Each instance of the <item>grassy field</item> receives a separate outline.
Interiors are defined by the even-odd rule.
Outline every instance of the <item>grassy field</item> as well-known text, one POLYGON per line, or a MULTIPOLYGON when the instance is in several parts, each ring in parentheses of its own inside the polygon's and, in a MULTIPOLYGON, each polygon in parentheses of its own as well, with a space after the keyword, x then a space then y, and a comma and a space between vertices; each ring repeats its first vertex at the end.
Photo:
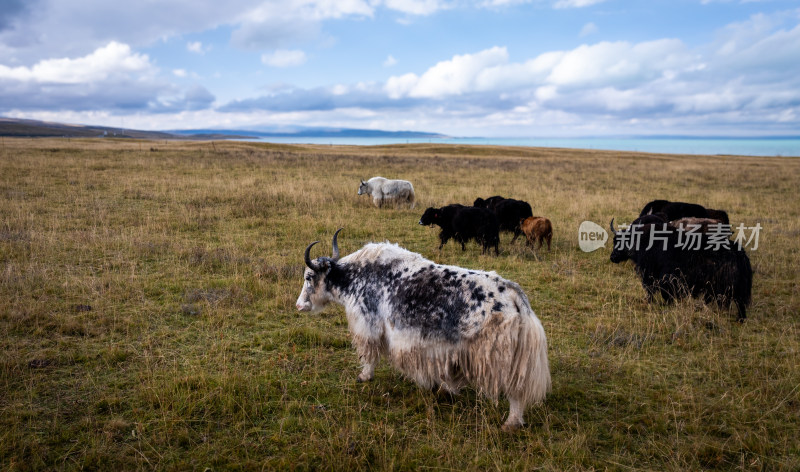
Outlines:
POLYGON ((426 145, 351 147, 95 140, 5 139, 0 150, 0 467, 4 470, 71 469, 245 470, 368 469, 417 470, 698 470, 703 469, 800 470, 800 197, 800 158, 682 156, 571 150, 426 145), (544 404, 527 409, 528 425, 515 435, 500 432, 508 403, 493 404, 469 389, 456 398, 418 388, 384 363, 371 383, 357 385, 358 363, 340 306, 316 315, 299 314, 293 306, 302 284, 303 248, 319 238, 318 256, 330 251, 330 238, 339 226, 342 254, 358 250, 365 242, 389 240, 441 263, 493 271, 523 286, 548 335, 553 391, 544 404), (752 303, 745 324, 735 323, 735 315, 689 300, 676 306, 648 305, 631 264, 610 264, 608 248, 585 254, 578 247, 577 227, 583 220, 630 222, 647 201, 657 198, 690 201, 728 210, 733 224, 762 225, 758 249, 749 252, 755 271, 752 303), (554 224, 553 250, 536 254, 504 233, 499 257, 483 256, 475 243, 464 252, 452 241, 438 252, 437 230, 417 225, 423 209, 498 194, 527 200, 554 224), (375 175, 412 180, 419 198, 415 209, 375 209, 367 197, 357 197, 358 181, 375 175))

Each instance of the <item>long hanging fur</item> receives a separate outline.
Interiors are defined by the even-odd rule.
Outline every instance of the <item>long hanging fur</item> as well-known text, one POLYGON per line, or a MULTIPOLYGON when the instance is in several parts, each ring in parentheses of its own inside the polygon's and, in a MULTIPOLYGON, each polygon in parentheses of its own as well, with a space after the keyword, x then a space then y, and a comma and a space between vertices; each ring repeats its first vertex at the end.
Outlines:
POLYGON ((439 265, 395 245, 372 243, 338 261, 327 260, 328 264, 316 263, 321 269, 305 271, 306 284, 297 302, 298 309, 309 311, 320 309, 331 300, 344 306, 353 342, 363 367, 358 381, 371 380, 376 365, 382 356, 407 377, 425 388, 439 388, 455 393, 468 384, 494 401, 504 395, 509 401, 511 410, 503 429, 514 429, 523 424, 523 412, 529 404, 543 401, 551 386, 545 331, 518 284, 499 277, 496 273, 439 265))
POLYGON ((544 329, 532 310, 524 293, 516 284, 511 283, 517 299, 515 303, 519 315, 509 316, 499 312, 492 313, 477 335, 456 345, 436 343, 429 346, 417 345, 409 349, 384 347, 392 352, 384 352, 393 366, 424 388, 441 387, 454 393, 467 384, 474 386, 479 392, 496 401, 502 395, 518 398, 524 405, 541 402, 551 390, 551 380, 547 355, 547 343, 544 329))

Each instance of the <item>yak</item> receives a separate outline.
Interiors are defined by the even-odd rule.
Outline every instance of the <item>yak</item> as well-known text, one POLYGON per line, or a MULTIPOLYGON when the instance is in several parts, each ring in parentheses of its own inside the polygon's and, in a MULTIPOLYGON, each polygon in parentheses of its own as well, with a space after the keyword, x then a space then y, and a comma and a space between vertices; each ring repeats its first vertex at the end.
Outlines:
POLYGON ((473 239, 482 246, 482 253, 486 253, 494 246, 495 255, 499 255, 499 227, 496 215, 490 210, 483 208, 469 207, 458 204, 452 204, 439 208, 430 207, 424 212, 419 221, 420 225, 429 226, 435 224, 441 228, 439 235, 440 243, 439 250, 450 238, 454 239, 462 245, 462 250, 466 250, 465 243, 473 239))
POLYGON ((668 222, 670 225, 680 230, 687 231, 694 231, 702 233, 717 231, 725 232, 728 236, 732 235, 729 224, 725 224, 721 220, 709 218, 687 217, 668 222))
POLYGON ((523 234, 520 228, 520 221, 525 218, 533 216, 531 206, 528 202, 499 196, 494 196, 487 199, 477 198, 473 204, 476 207, 488 208, 496 213, 501 232, 502 231, 514 232, 514 236, 511 242, 513 243, 519 236, 523 234))
POLYGON ((473 206, 477 207, 494 209, 494 208, 499 201, 505 200, 505 197, 499 196, 493 196, 486 199, 478 198, 474 201, 473 206))
POLYGON ((671 221, 686 217, 709 218, 719 220, 726 225, 730 223, 727 212, 723 210, 708 209, 699 204, 682 202, 673 202, 666 200, 655 200, 646 204, 640 213, 640 217, 651 214, 660 213, 664 213, 668 221, 671 221))
POLYGON ((405 204, 413 210, 416 200, 414 189, 411 183, 405 180, 391 180, 378 176, 365 181, 361 180, 358 191, 358 195, 366 194, 373 197, 373 203, 376 207, 382 208, 385 203, 405 204))
POLYGON ((534 247, 537 241, 539 250, 546 240, 548 251, 551 249, 551 241, 553 233, 551 221, 545 217, 533 216, 521 220, 520 225, 521 230, 525 234, 527 241, 527 245, 534 247))
POLYGON ((726 244, 712 244, 711 234, 698 232, 697 244, 685 244, 688 240, 688 233, 667 223, 664 218, 657 214, 637 218, 626 231, 616 231, 611 219, 610 228, 614 236, 614 245, 610 258, 611 262, 618 263, 628 260, 632 261, 650 302, 656 293, 660 293, 666 303, 690 296, 697 298, 701 296, 706 303, 714 302, 725 309, 735 302, 738 312, 737 321, 743 322, 746 318, 746 310, 751 301, 752 281, 753 273, 749 258, 743 248, 727 239, 729 233, 720 233, 726 244))
POLYGON ((454 394, 469 384, 492 400, 505 395, 511 406, 503 427, 505 431, 517 429, 524 424, 524 411, 529 404, 542 402, 551 388, 545 332, 521 286, 494 273, 437 264, 391 243, 368 243, 359 250, 340 259, 337 239, 340 229, 334 235, 332 257, 310 258, 310 250, 318 241, 310 244, 305 251, 304 283, 295 307, 302 312, 318 312, 331 302, 343 305, 354 346, 363 367, 356 380, 363 382, 373 380, 375 368, 381 357, 422 388, 438 388, 454 394))

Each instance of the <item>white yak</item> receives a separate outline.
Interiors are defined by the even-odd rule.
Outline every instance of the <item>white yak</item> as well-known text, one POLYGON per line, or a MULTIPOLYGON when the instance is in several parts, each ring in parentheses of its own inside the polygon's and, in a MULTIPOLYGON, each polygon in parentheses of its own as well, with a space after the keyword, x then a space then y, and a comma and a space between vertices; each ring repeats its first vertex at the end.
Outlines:
POLYGON ((385 203, 392 203, 395 205, 406 204, 413 210, 416 200, 413 186, 409 181, 403 180, 391 180, 378 176, 365 181, 361 180, 357 195, 367 194, 372 196, 374 205, 381 209, 385 203))

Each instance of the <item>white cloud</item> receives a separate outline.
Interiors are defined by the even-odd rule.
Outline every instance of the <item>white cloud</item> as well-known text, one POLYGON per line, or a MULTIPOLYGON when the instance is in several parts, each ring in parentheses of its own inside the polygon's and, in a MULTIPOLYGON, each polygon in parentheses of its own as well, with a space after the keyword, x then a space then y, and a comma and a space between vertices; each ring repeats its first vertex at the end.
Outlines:
POLYGON ((202 42, 198 41, 193 41, 195 42, 188 42, 186 46, 188 51, 198 54, 204 55, 206 51, 203 46, 202 42))
POLYGON ((447 7, 444 2, 437 0, 386 0, 385 5, 387 8, 408 14, 417 15, 429 15, 447 7))
POLYGON ((581 30, 579 34, 580 37, 583 37, 591 35, 597 32, 598 31, 598 27, 592 22, 588 22, 590 23, 585 24, 581 30))
POLYGON ((508 63, 508 51, 503 47, 496 47, 473 54, 458 55, 449 60, 440 62, 429 69, 420 76, 412 73, 391 77, 386 84, 386 92, 391 98, 408 97, 443 98, 447 96, 486 92, 513 92, 520 89, 550 86, 561 88, 617 86, 631 86, 694 68, 694 58, 680 41, 666 39, 635 44, 623 42, 602 42, 592 45, 583 45, 569 51, 554 51, 542 54, 523 63, 508 63))
POLYGON ((127 44, 134 48, 152 45, 163 39, 206 30, 232 23, 244 6, 254 0, 230 0, 223 3, 203 0, 168 0, 158 3, 158 14, 154 14, 152 2, 128 2, 124 6, 118 2, 110 2, 102 0, 77 0, 66 2, 55 0, 29 0, 31 13, 14 28, 0 30, 0 50, 0 63, 8 63, 11 58, 18 58, 27 65, 48 57, 73 57, 83 55, 112 41, 127 44))
MULTIPOLYGON (((165 128, 185 118, 203 126, 278 121, 297 124, 371 125, 391 129, 399 124, 455 134, 485 134, 490 128, 506 134, 568 126, 570 130, 609 130, 618 127, 690 129, 747 126, 747 130, 796 130, 800 114, 800 10, 757 14, 716 31, 713 42, 695 47, 673 37, 653 41, 582 41, 586 43, 526 56, 526 50, 508 47, 462 49, 462 54, 441 56, 424 67, 412 68, 413 60, 404 52, 401 69, 393 56, 386 56, 384 67, 394 67, 394 75, 384 82, 350 82, 330 85, 324 77, 306 89, 288 83, 284 90, 266 92, 252 84, 262 97, 249 97, 245 86, 230 94, 234 98, 216 104, 213 94, 201 86, 185 87, 187 79, 202 79, 165 56, 149 57, 136 50, 173 38, 170 46, 201 54, 208 51, 212 35, 199 36, 217 27, 217 31, 234 31, 228 44, 269 53, 262 56, 263 63, 274 67, 289 67, 307 63, 305 50, 336 46, 326 22, 345 19, 354 28, 368 20, 400 17, 413 21, 449 8, 502 8, 530 2, 540 12, 546 7, 581 8, 602 3, 599 0, 231 0, 222 4, 206 0, 165 0, 155 18, 146 1, 125 6, 124 15, 119 15, 120 5, 99 0, 41 0, 28 16, 8 16, 5 29, 0 28, 0 114, 56 114, 113 117, 115 113, 135 114, 145 127, 166 122, 165 128)), ((578 23, 580 37, 596 39, 595 23, 578 23)), ((327 80, 348 82, 343 73, 327 80)), ((561 11, 557 15, 575 15, 576 11, 561 11)), ((206 78, 214 77, 212 71, 203 72, 206 78)))
POLYGON ((667 70, 685 68, 692 64, 693 58, 688 52, 684 44, 680 40, 664 39, 634 44, 623 42, 601 42, 591 46, 583 45, 571 51, 566 52, 548 76, 547 81, 557 85, 602 85, 611 83, 627 84, 659 77, 667 70))
POLYGON ((597 4, 602 3, 607 0, 559 0, 554 4, 554 8, 558 9, 573 8, 581 8, 597 4))
POLYGON ((261 61, 266 65, 279 68, 294 67, 304 64, 307 59, 305 53, 301 50, 286 50, 281 49, 268 53, 261 55, 261 61))
POLYGON ((11 68, 0 64, 0 79, 11 79, 24 82, 74 84, 95 82, 105 80, 112 76, 119 75, 152 75, 155 71, 155 67, 151 64, 147 55, 133 53, 128 45, 115 42, 110 43, 83 57, 74 59, 66 58, 42 60, 31 67, 20 66, 11 68))
POLYGON ((394 76, 389 78, 384 88, 385 91, 391 99, 399 99, 409 95, 410 92, 418 82, 420 78, 415 74, 409 73, 398 77, 394 76))
POLYGON ((205 88, 196 84, 186 89, 172 84, 165 79, 169 77, 186 77, 191 75, 183 69, 174 69, 164 77, 146 55, 133 52, 129 45, 116 42, 111 42, 84 56, 72 58, 43 59, 30 66, 9 67, 0 64, 0 113, 22 113, 26 110, 75 111, 102 110, 118 113, 142 110, 157 114, 182 109, 207 109, 214 101, 214 96, 205 88))
POLYGON ((484 0, 478 4, 480 7, 487 8, 500 8, 510 6, 530 3, 534 2, 543 1, 541 0, 484 0))
MULTIPOLYGON (((15 60, 30 64, 43 58, 82 55, 113 40, 135 48, 146 47, 166 39, 204 32, 225 26, 234 30, 230 41, 234 46, 255 49, 291 48, 293 41, 314 39, 319 36, 324 21, 354 18, 371 18, 381 3, 374 0, 229 0, 222 2, 207 0, 165 0, 158 3, 158 15, 153 15, 153 2, 129 2, 125 5, 104 0, 76 0, 67 2, 56 0, 27 0, 32 6, 22 9, 33 13, 17 12, 7 23, 16 27, 0 28, 0 63, 10 63, 15 60)), ((188 51, 200 54, 207 52, 209 45, 193 40, 186 45, 188 51)))
POLYGON ((495 47, 474 54, 456 55, 450 60, 440 62, 418 77, 414 74, 407 74, 403 76, 390 78, 386 85, 386 90, 391 97, 396 98, 403 96, 416 97, 438 98, 451 95, 456 95, 484 88, 481 73, 507 61, 508 55, 506 48, 495 47))

